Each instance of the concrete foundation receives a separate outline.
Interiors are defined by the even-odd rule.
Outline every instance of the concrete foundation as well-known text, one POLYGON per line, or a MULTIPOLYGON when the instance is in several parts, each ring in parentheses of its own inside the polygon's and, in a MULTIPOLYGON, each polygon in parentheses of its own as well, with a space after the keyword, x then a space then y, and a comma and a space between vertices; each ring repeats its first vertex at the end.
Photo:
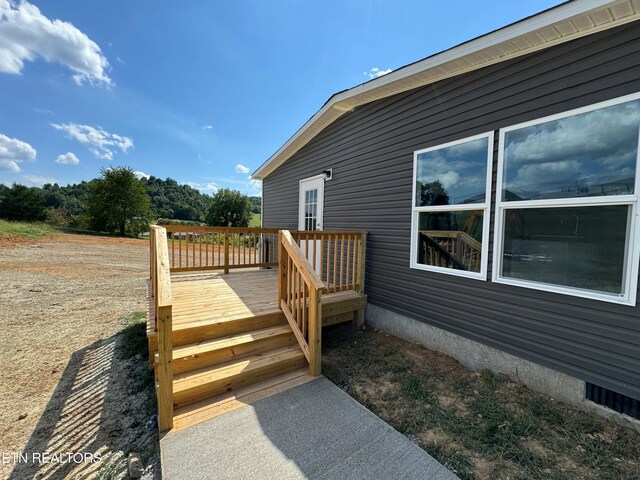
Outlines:
POLYGON ((403 315, 369 304, 366 311, 366 321, 369 325, 409 341, 446 354, 456 359, 466 368, 473 371, 487 369, 506 376, 512 380, 522 383, 529 388, 549 395, 556 399, 575 406, 581 409, 607 418, 623 426, 640 431, 640 421, 585 400, 585 382, 563 373, 455 334, 403 315))

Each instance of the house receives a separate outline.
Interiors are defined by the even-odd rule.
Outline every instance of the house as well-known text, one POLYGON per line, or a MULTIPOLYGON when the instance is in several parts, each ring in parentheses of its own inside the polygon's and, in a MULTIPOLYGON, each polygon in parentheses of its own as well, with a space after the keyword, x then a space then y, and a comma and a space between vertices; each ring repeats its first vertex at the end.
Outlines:
POLYGON ((640 127, 640 1, 579 0, 565 3, 335 95, 251 176, 263 181, 263 226, 305 230, 366 230, 366 322, 378 328, 451 355, 470 369, 490 368, 555 397, 602 414, 640 416, 640 307, 638 303, 638 276, 640 247, 638 142, 640 127))

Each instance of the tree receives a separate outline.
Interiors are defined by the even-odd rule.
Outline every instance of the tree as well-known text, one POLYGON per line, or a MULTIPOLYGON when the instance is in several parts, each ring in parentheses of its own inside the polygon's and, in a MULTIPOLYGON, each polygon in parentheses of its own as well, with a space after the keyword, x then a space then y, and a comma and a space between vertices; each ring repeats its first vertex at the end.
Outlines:
POLYGON ((261 214, 262 202, 262 201, 261 197, 255 196, 250 196, 249 199, 252 209, 252 213, 261 214))
POLYGON ((0 200, 0 217, 10 220, 33 221, 41 221, 46 218, 45 207, 41 190, 37 188, 32 188, 14 183, 12 188, 3 188, 0 200))
MULTIPOLYGON (((128 224, 140 225, 141 221, 148 225, 148 220, 151 214, 150 201, 145 184, 135 176, 134 171, 128 167, 101 169, 101 178, 94 180, 90 186, 87 204, 92 226, 96 230, 112 232, 117 232, 123 236, 127 233, 128 224)), ((131 234, 139 233, 130 230, 131 234)))
POLYGON ((449 204, 449 197, 441 182, 438 179, 430 183, 418 183, 420 190, 420 205, 424 206, 447 205, 449 204))
POLYGON ((247 196, 240 193, 239 191, 227 189, 221 189, 214 195, 206 217, 206 224, 213 226, 222 226, 247 227, 251 218, 251 205, 247 196))

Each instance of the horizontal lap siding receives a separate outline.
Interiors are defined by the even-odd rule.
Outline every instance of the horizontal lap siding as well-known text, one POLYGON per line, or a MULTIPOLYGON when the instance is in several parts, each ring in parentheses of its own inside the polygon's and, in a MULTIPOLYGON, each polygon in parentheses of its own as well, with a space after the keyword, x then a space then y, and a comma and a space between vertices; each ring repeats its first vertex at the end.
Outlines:
MULTIPOLYGON (((325 184, 324 228, 329 229, 360 229, 368 231, 366 285, 370 303, 500 349, 640 400, 640 307, 630 307, 409 269, 413 151, 423 148, 640 91, 640 26, 639 22, 594 35, 359 107, 341 117, 263 181, 264 226, 297 228, 299 180, 333 167, 334 178, 325 184)), ((495 200, 492 196, 490 248, 493 240, 495 200)))

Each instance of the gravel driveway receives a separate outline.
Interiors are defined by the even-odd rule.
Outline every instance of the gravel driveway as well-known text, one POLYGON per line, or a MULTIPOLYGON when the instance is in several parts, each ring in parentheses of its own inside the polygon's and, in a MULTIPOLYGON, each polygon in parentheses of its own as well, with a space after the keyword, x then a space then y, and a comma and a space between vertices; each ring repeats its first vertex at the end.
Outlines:
MULTIPOLYGON (((145 279, 148 275, 148 244, 141 240, 78 235, 62 235, 41 242, 0 248, 0 413, 0 449, 4 454, 23 451, 74 452, 101 453, 108 458, 127 433, 131 422, 140 423, 140 419, 123 418, 123 402, 119 395, 127 396, 127 388, 117 388, 121 380, 113 373, 124 367, 112 358, 117 339, 115 333, 123 328, 126 317, 137 311, 145 310, 145 279)), ((51 478, 77 477, 75 467, 98 471, 98 466, 84 465, 64 467, 46 465, 39 467, 8 462, 5 457, 0 464, 0 477, 27 478, 44 476, 51 478)))

